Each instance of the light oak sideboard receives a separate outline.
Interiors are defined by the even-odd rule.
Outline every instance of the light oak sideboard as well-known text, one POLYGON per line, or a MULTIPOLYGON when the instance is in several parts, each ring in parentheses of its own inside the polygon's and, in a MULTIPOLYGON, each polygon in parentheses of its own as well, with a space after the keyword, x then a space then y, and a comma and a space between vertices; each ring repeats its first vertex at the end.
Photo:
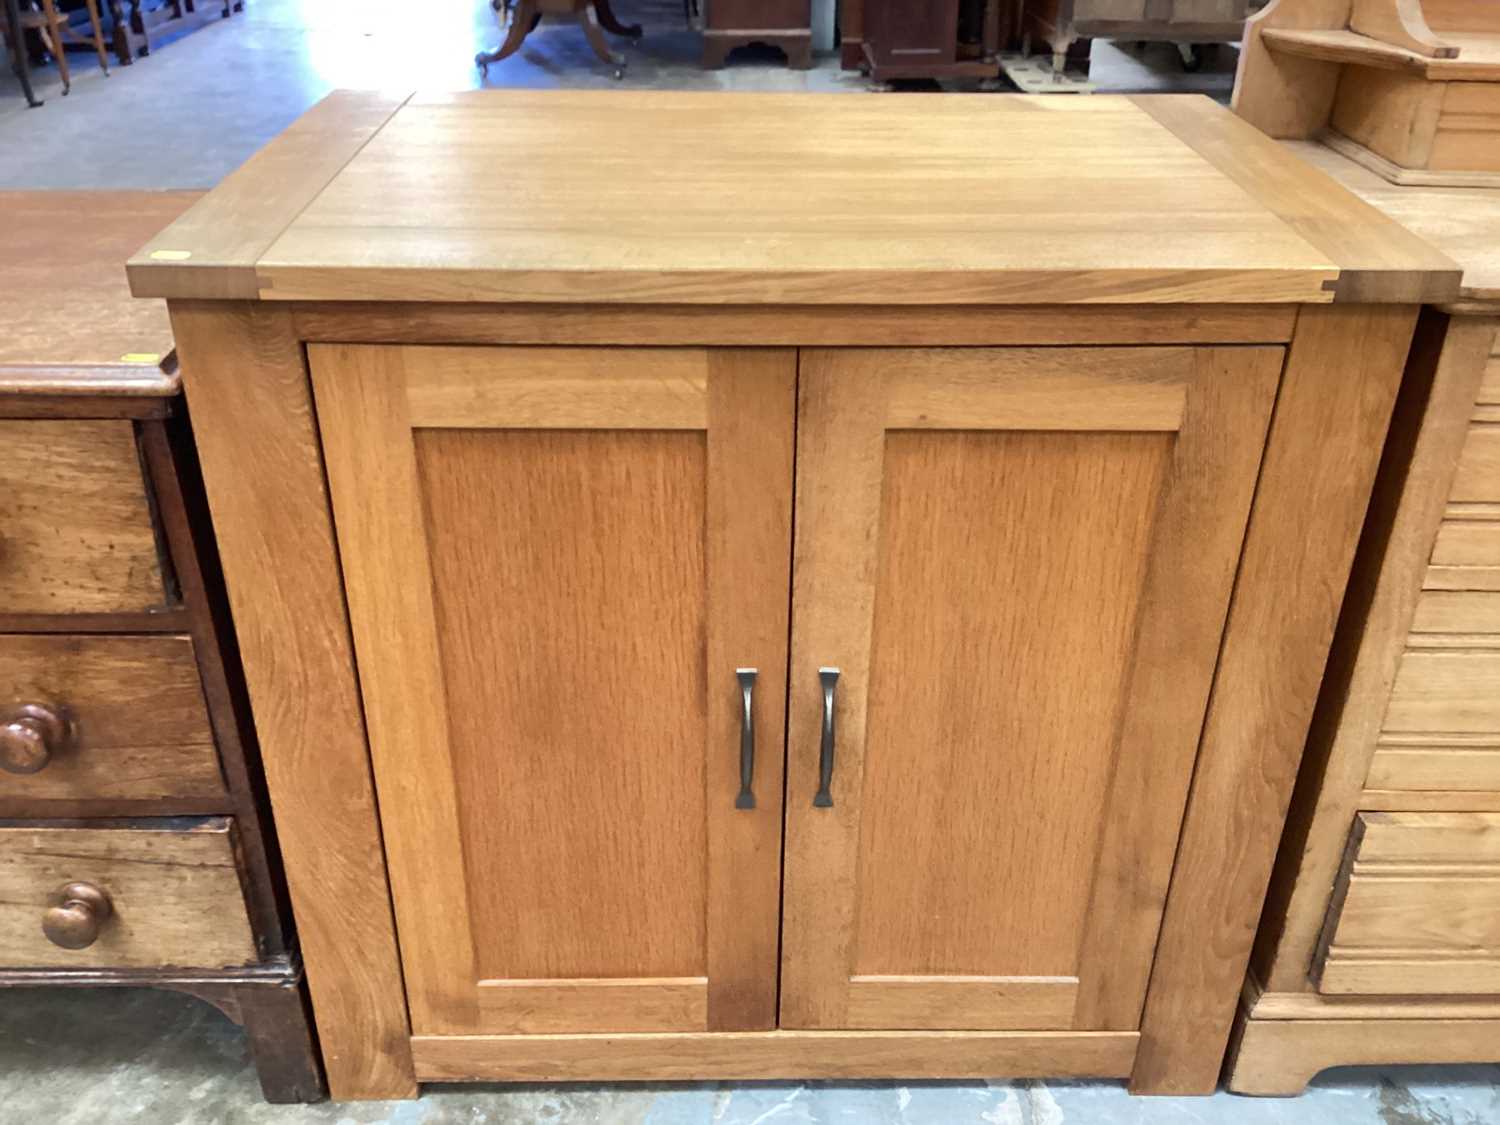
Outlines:
POLYGON ((1455 264, 1206 99, 750 96, 497 92, 431 96, 333 95, 140 252, 129 267, 136 293, 169 299, 261 737, 332 1090, 341 1097, 412 1095, 422 1080, 1125 1076, 1139 1092, 1207 1092, 1215 1085, 1293 780, 1419 304, 1456 295, 1455 264))

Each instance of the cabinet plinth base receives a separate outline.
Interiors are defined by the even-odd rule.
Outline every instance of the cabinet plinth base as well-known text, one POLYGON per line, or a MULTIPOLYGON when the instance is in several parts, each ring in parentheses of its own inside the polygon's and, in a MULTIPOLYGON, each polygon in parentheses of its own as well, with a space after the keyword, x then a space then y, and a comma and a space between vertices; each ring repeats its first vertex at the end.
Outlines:
POLYGON ((1126 1077, 1133 1066, 1139 1038, 1136 1032, 881 1032, 772 1031, 595 1035, 459 1036, 414 1036, 410 1044, 419 1081, 501 1080, 506 1081, 755 1080, 849 1078, 924 1079, 947 1078, 1126 1077))
POLYGON ((1227 1089, 1237 1094, 1267 1096, 1295 1096, 1302 1093, 1310 1080, 1322 1071, 1337 1066, 1418 1064, 1427 1063, 1489 1063, 1500 1059, 1500 1019, 1269 1020, 1247 1019, 1240 1030, 1226 1070, 1227 1089))

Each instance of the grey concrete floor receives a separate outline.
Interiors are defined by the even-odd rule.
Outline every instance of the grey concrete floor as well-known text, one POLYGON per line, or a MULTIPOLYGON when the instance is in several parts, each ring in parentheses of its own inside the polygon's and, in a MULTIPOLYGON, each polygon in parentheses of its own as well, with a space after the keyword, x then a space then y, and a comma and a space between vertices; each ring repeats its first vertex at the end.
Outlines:
MULTIPOLYGON (((212 186, 333 88, 457 89, 481 86, 792 90, 868 93, 871 84, 857 74, 840 71, 835 55, 821 56, 811 71, 789 71, 774 52, 737 56, 724 70, 705 72, 697 67, 700 39, 685 26, 680 0, 617 0, 620 16, 644 24, 647 35, 636 45, 617 41, 630 62, 626 78, 618 84, 592 54, 575 24, 549 16, 515 56, 491 67, 483 84, 472 60, 477 50, 498 40, 496 24, 485 0, 433 0, 404 4, 388 0, 247 0, 245 12, 163 43, 147 58, 104 77, 90 55, 69 52, 74 78, 72 94, 62 97, 54 67, 36 72, 43 107, 28 110, 7 67, 0 65, 0 188, 191 188, 212 186)), ((1093 80, 1104 92, 1198 90, 1228 100, 1236 54, 1233 47, 1215 48, 1198 74, 1183 73, 1174 48, 1161 44, 1122 48, 1099 44, 1093 80)))
MULTIPOLYGON (((733 1084, 432 1088, 419 1102, 277 1107, 262 1103, 241 1032, 213 1009, 185 996, 141 990, 38 990, 0 992, 0 1125, 119 1122, 438 1123, 463 1122, 641 1125, 906 1122, 940 1125, 1078 1125, 1205 1121, 1228 1125, 1476 1125, 1500 1121, 1500 1067, 1330 1071, 1301 1099, 1131 1099, 1118 1083, 733 1084)), ((0 79, 0 188, 210 187, 333 87, 468 88, 481 84, 471 56, 496 35, 484 0, 430 0, 423 4, 352 0, 250 0, 246 13, 162 44, 150 57, 105 79, 85 55, 71 56, 77 73, 72 94, 63 98, 50 68, 37 75, 46 106, 28 111, 8 73, 0 79)), ((860 93, 870 86, 825 56, 811 72, 794 72, 754 54, 717 73, 697 70, 698 39, 683 26, 678 0, 618 0, 620 13, 647 25, 647 38, 623 49, 632 62, 621 84, 594 60, 576 28, 545 22, 520 54, 489 69, 488 85, 616 88, 783 89, 860 93)), ((1232 47, 1217 50, 1199 75, 1183 74, 1172 48, 1096 45, 1095 82, 1104 91, 1198 90, 1227 99, 1235 57, 1232 47)))

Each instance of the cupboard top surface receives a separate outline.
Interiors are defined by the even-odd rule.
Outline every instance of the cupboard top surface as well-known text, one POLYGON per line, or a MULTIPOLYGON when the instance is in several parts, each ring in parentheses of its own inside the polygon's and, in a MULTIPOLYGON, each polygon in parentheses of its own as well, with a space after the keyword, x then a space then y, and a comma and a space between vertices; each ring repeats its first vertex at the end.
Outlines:
POLYGON ((1457 295, 1458 268, 1449 259, 1205 97, 1181 96, 1044 99, 979 95, 839 96, 514 90, 421 95, 338 92, 326 99, 136 255, 128 270, 137 296, 234 299, 759 304, 1303 303, 1446 300, 1457 295))
POLYGON ((0 334, 0 393, 174 395, 179 381, 169 361, 174 343, 165 305, 132 299, 120 263, 143 239, 184 213, 203 193, 131 191, 0 192, 0 213, 5 219, 0 236, 0 294, 4 294, 6 330, 0 334))
POLYGON ((1283 146, 1338 180, 1344 186, 1453 257, 1465 271, 1459 295, 1465 300, 1491 302, 1500 312, 1500 190, 1489 188, 1457 188, 1394 184, 1320 143, 1312 141, 1283 141, 1283 146))

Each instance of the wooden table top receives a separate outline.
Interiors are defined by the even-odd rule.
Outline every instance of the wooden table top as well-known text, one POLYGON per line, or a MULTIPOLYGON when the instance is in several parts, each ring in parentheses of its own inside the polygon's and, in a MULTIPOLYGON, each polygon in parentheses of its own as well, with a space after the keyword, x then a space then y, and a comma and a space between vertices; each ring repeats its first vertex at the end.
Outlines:
POLYGON ((0 333, 0 393, 83 394, 171 395, 178 392, 171 329, 163 302, 132 299, 123 263, 147 238, 190 208, 202 192, 0 192, 4 234, 0 238, 0 313, 6 329, 0 333))
POLYGON ((137 295, 241 299, 772 304, 1296 303, 1443 300, 1456 295, 1456 265, 1211 101, 1197 96, 1050 98, 964 94, 858 96, 649 92, 483 91, 422 96, 340 92, 321 103, 131 260, 130 276, 137 295))
POLYGON ((1500 312, 1500 189, 1423 187, 1396 185, 1318 142, 1290 141, 1282 143, 1291 151, 1333 177, 1356 194, 1412 230, 1451 257, 1464 269, 1459 298, 1467 302, 1493 302, 1500 312))

